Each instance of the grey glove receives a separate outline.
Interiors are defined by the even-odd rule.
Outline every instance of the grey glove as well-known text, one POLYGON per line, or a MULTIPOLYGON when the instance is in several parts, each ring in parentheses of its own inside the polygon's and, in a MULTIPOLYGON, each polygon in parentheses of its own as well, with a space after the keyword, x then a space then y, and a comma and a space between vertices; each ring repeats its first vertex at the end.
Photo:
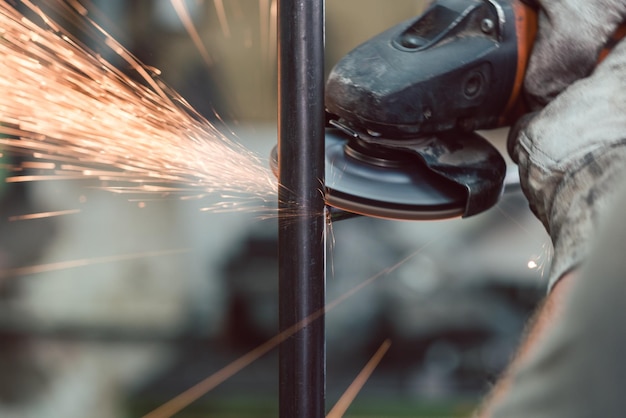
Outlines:
POLYGON ((541 0, 540 5, 539 30, 525 79, 525 89, 535 113, 522 118, 509 133, 509 152, 519 166, 522 187, 533 211, 545 226, 553 241, 554 253, 549 282, 550 287, 565 273, 578 265, 588 252, 588 243, 598 219, 610 205, 616 188, 626 181, 626 40, 620 41, 602 63, 597 64, 599 54, 619 25, 626 17, 626 3, 622 0, 541 0))

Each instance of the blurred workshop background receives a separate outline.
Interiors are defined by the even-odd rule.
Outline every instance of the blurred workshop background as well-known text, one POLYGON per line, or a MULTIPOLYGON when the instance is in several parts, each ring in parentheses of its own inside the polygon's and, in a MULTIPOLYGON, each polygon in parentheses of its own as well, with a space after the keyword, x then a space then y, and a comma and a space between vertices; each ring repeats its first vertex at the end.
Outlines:
MULTIPOLYGON (((120 418, 142 416, 271 338, 277 331, 277 222, 251 213, 208 213, 199 211, 206 203, 166 198, 137 203, 82 181, 44 181, 4 184, 0 186, 0 271, 13 273, 0 275, 0 417, 120 418), (15 215, 80 208, 68 216, 16 221, 15 215), (25 266, 43 266, 23 274, 14 273, 25 266)), ((330 408, 384 341, 390 339, 391 348, 347 414, 354 417, 449 417, 466 415, 505 365, 519 337, 525 321, 545 290, 543 272, 549 260, 550 244, 519 190, 506 193, 497 207, 470 219, 433 222, 410 222, 357 218, 333 223, 329 232, 327 299, 331 301, 412 254, 400 267, 360 290, 327 315, 327 397, 330 408)), ((162 70, 162 78, 210 120, 220 118, 244 145, 266 159, 276 142, 276 0, 184 1, 209 55, 199 53, 169 0, 90 0, 90 15, 144 63, 162 70)), ((273 350, 180 412, 176 417, 273 417, 277 415, 277 350, 273 350)), ((357 44, 390 26, 421 12, 426 0, 326 0, 326 69, 357 44)), ((486 134, 504 151, 504 130, 486 134)), ((15 157, 4 153, 4 163, 15 157)))

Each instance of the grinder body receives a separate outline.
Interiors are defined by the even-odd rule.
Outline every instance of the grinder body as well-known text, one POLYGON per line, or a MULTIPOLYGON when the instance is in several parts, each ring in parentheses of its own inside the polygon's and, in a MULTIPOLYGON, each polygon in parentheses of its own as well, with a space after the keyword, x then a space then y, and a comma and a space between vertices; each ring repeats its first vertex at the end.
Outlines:
POLYGON ((517 106, 529 53, 537 29, 537 15, 535 10, 518 0, 437 0, 420 16, 402 23, 369 40, 346 55, 332 70, 327 81, 325 101, 328 111, 356 130, 367 130, 383 136, 398 139, 451 131, 469 131, 492 128, 506 124, 517 106))
POLYGON ((518 110, 520 93, 526 64, 537 27, 536 11, 518 0, 437 0, 421 15, 401 23, 360 45, 340 60, 331 71, 326 85, 325 96, 329 127, 326 137, 326 201, 330 206, 362 215, 399 219, 440 219, 477 214, 493 206, 502 194, 506 168, 503 158, 491 144, 473 131, 505 125, 518 110))

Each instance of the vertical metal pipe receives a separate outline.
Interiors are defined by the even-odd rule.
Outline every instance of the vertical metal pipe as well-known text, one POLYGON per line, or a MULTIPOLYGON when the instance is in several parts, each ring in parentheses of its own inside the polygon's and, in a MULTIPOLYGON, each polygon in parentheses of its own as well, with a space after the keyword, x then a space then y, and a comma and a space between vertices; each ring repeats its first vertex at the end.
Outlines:
MULTIPOLYGON (((278 118, 279 180, 281 187, 279 194, 279 318, 281 330, 286 330, 325 308, 325 205, 321 191, 324 179, 324 0, 278 0, 278 43, 279 107, 278 118)), ((279 414, 281 418, 321 418, 325 416, 325 329, 323 316, 307 325, 282 343, 279 352, 279 414)))

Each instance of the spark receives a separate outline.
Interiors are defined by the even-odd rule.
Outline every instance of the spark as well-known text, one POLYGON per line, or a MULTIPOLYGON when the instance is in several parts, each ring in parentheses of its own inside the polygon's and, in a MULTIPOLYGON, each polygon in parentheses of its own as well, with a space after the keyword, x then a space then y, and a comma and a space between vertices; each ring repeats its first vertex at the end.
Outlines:
POLYGON ((277 54, 277 43, 275 38, 277 33, 277 21, 278 7, 277 0, 272 0, 270 4, 270 27, 268 31, 269 47, 269 51, 268 56, 270 62, 275 62, 277 54))
POLYGON ((55 217, 68 215, 80 213, 80 209, 71 209, 73 210, 56 211, 52 211, 36 213, 31 214, 19 215, 8 217, 9 221, 13 221, 28 220, 39 219, 55 217))
MULTIPOLYGON (((264 65, 270 65, 276 61, 276 51, 277 45, 276 41, 277 27, 277 0, 259 0, 259 44, 262 57, 267 57, 267 63, 264 65)), ((211 58, 198 30, 190 16, 189 11, 185 4, 184 0, 170 0, 179 18, 183 24, 195 47, 202 57, 208 67, 212 66, 215 61, 211 58)), ((228 39, 232 36, 225 5, 223 0, 214 0, 214 6, 217 16, 224 38, 228 39)), ((235 18, 242 18, 243 13, 238 2, 235 1, 228 4, 234 11, 235 18)), ((250 32, 245 41, 244 46, 248 48, 252 46, 253 38, 250 32)))
POLYGON ((171 255, 176 255, 190 252, 190 249, 173 249, 169 250, 155 251, 135 253, 120 255, 104 256, 100 257, 56 262, 31 266, 0 270, 0 279, 6 279, 16 277, 43 273, 46 272, 62 270, 98 264, 103 264, 122 261, 153 257, 159 257, 171 255))
MULTIPOLYGON (((190 16, 187 8, 185 7, 184 0, 171 0, 171 3, 189 35, 196 48, 209 68, 213 65, 213 61, 200 36, 190 16)), ((222 22, 221 15, 220 16, 220 23, 222 22)), ((223 9, 223 3, 222 5, 222 11, 223 9)), ((216 7, 217 9, 217 2, 216 7)))
POLYGON ((259 19, 260 35, 259 40, 262 56, 267 58, 266 65, 273 65, 276 61, 276 53, 277 44, 276 40, 277 32, 277 0, 259 0, 259 19))
POLYGON ((508 212, 504 210, 503 205, 498 205, 494 207, 506 218, 512 223, 514 224, 522 231, 528 236, 534 238, 534 234, 524 225, 518 220, 511 216, 508 212))
POLYGON ((287 328, 267 341, 224 367, 218 371, 156 409, 142 418, 155 418, 170 417, 183 409, 252 363, 260 358, 279 345, 284 341, 323 316, 338 305, 343 301, 379 278, 385 276, 386 270, 368 279, 363 283, 325 307, 313 313, 297 323, 287 328))
POLYGON ((546 268, 549 266, 549 262, 552 257, 552 246, 547 243, 543 243, 540 255, 534 256, 528 261, 527 265, 528 269, 533 270, 539 271, 541 277, 544 277, 546 268))
MULTIPOLYGON (((0 2, 0 75, 0 147, 33 160, 8 178, 8 182, 66 179, 95 179, 108 182, 107 190, 128 193, 152 194, 166 187, 183 193, 204 196, 226 196, 239 202, 246 199, 263 203, 276 202, 277 181, 262 159, 225 134, 191 107, 182 97, 156 77, 148 67, 142 64, 86 15, 86 10, 77 9, 79 3, 65 4, 104 38, 102 42, 128 63, 136 74, 134 78, 123 73, 100 55, 88 50, 28 0, 21 2, 47 24, 43 28, 25 17, 6 2, 0 2)), ((60 4, 61 0, 47 0, 54 5, 60 4)))
POLYGON ((314 312, 297 323, 287 328, 268 340, 198 383, 147 414, 142 418, 161 418, 170 417, 179 412, 222 383, 235 375, 249 365, 260 358, 305 327, 327 314, 352 296, 380 279, 389 275, 403 265, 424 251, 436 242, 442 241, 446 234, 442 234, 437 238, 426 243, 410 254, 393 265, 382 270, 365 280, 331 302, 326 304, 324 308, 314 312))
POLYGON ((270 22, 270 15, 269 17, 270 9, 269 0, 259 0, 259 17, 260 39, 260 44, 261 52, 262 56, 267 56, 268 52, 267 48, 269 45, 269 40, 270 30, 269 26, 270 22))
POLYGON ((390 340, 386 340, 379 348, 374 355, 355 379, 335 405, 327 415, 326 418, 339 418, 343 417, 345 413, 380 362, 390 347, 391 343, 390 340))
MULTIPOLYGON (((550 244, 543 241, 541 245, 542 250, 540 256, 533 256, 527 263, 527 268, 530 270, 534 270, 539 271, 541 277, 543 277, 547 266, 552 257, 550 244)), ((504 210, 503 205, 499 205, 495 207, 502 215, 515 225, 529 237, 535 240, 536 236, 524 225, 504 210)))
POLYGON ((27 169, 46 169, 48 170, 55 169, 56 165, 54 163, 42 162, 25 162, 22 164, 22 168, 27 169))
POLYGON ((230 33, 230 29, 226 15, 225 9, 224 5, 223 0, 214 0, 215 8, 217 12, 219 22, 222 29, 223 34, 225 38, 230 38, 231 34, 230 33))

